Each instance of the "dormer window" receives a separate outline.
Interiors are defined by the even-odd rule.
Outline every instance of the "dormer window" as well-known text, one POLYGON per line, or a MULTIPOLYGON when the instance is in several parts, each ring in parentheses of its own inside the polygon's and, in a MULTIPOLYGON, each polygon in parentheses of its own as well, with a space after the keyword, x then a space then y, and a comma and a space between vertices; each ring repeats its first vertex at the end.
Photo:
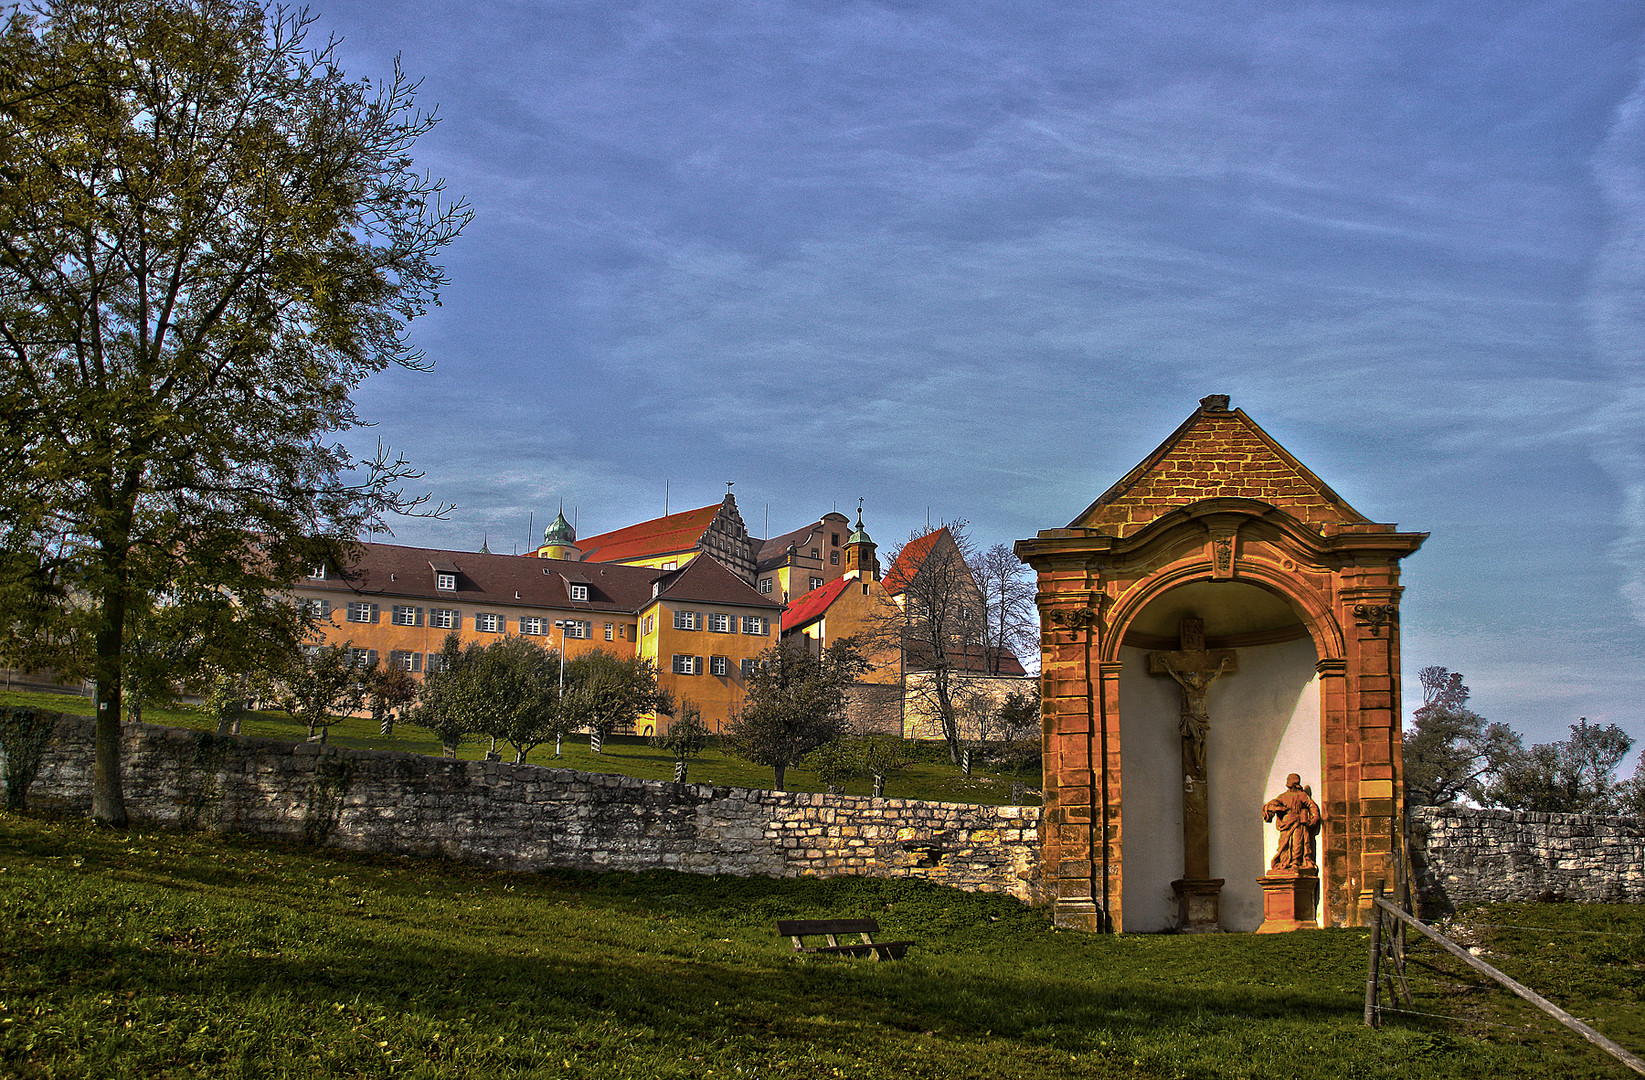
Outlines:
POLYGON ((436 572, 436 586, 439 591, 456 591, 456 574, 444 572, 436 572))
POLYGON ((585 584, 571 584, 569 588, 570 599, 573 601, 581 601, 586 602, 589 598, 589 587, 585 584))
POLYGON ((322 563, 311 567, 307 577, 314 580, 324 580, 326 577, 326 565, 322 563))

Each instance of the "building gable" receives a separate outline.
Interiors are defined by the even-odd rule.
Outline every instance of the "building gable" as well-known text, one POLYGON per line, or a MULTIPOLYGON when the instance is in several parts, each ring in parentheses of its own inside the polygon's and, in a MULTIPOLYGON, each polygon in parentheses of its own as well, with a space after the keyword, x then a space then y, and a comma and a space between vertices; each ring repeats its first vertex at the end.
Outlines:
POLYGON ((1169 511, 1211 498, 1234 497, 1255 499, 1284 510, 1308 526, 1323 532, 1328 525, 1368 522, 1365 518, 1251 420, 1242 410, 1229 410, 1227 396, 1213 395, 1201 400, 1201 407, 1147 457, 1076 518, 1069 527, 1094 529, 1117 536, 1131 535, 1169 511))

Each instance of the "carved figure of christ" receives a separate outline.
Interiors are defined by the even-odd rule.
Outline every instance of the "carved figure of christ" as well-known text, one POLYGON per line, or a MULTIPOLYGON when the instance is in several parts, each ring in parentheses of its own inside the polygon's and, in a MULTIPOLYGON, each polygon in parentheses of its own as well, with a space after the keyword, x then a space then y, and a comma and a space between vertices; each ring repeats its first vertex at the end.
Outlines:
POLYGON ((1183 782, 1184 876, 1188 879, 1209 879, 1209 805, 1207 780, 1206 747, 1210 724, 1206 701, 1211 684, 1223 675, 1237 671, 1237 656, 1233 650, 1205 650, 1203 620, 1187 616, 1181 621, 1179 651, 1149 653, 1150 674, 1170 677, 1181 685, 1183 700, 1179 722, 1183 782))

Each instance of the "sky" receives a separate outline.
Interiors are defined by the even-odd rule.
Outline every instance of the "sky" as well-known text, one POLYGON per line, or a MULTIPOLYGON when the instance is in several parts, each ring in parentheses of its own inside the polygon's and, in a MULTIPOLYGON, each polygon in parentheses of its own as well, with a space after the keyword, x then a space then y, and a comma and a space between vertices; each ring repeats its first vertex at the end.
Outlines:
POLYGON ((320 0, 318 32, 336 34, 347 73, 379 81, 399 59, 441 121, 415 148, 416 161, 472 205, 475 219, 443 256, 451 284, 411 334, 435 368, 373 376, 355 398, 374 426, 352 437, 364 449, 380 438, 412 458, 447 518, 395 521, 396 543, 525 551, 563 503, 584 536, 722 499, 729 480, 751 533, 778 534, 864 499, 865 524, 884 549, 939 521, 963 519, 984 548, 1066 524, 1213 393, 1225 394, 1367 517, 1433 535, 1405 564, 1402 624, 1407 707, 1421 704, 1416 671, 1432 664, 1463 672, 1476 710, 1538 742, 1565 737, 1579 717, 1619 725, 1645 744, 1645 6, 1611 1, 1136 3, 555 0, 320 0))

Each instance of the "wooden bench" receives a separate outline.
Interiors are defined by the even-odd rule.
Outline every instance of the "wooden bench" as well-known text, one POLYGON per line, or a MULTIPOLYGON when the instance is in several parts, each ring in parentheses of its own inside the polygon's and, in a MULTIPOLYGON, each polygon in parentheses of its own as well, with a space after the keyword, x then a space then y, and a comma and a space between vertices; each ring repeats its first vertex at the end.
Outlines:
POLYGON ((876 919, 840 919, 836 920, 785 920, 776 922, 777 934, 790 937, 796 953, 831 953, 855 956, 873 955, 874 961, 900 959, 914 942, 910 941, 883 942, 873 940, 880 930, 876 919), (826 939, 827 945, 806 945, 803 938, 820 936, 826 939), (839 943, 840 935, 860 935, 860 942, 839 943))

